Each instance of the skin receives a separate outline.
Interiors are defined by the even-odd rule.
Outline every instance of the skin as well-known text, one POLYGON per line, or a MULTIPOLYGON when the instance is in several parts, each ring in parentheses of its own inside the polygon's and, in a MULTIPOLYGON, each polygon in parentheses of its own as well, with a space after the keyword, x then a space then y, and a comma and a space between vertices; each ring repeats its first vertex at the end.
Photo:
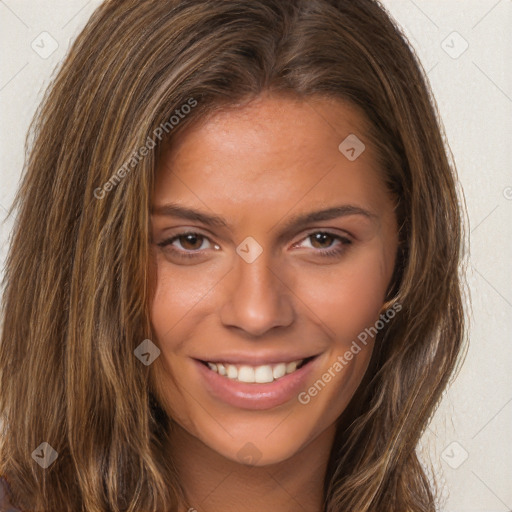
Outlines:
POLYGON ((160 156, 152 204, 151 229, 154 285, 151 315, 154 337, 162 353, 151 366, 154 392, 175 422, 169 454, 175 461, 187 498, 186 506, 201 511, 321 511, 323 481, 335 430, 335 424, 364 378, 373 349, 372 339, 305 405, 295 398, 282 405, 264 410, 249 410, 225 404, 208 393, 191 358, 210 359, 216 354, 283 352, 320 354, 305 391, 327 371, 365 328, 378 321, 394 267, 398 240, 393 200, 387 192, 366 135, 366 120, 355 107, 340 101, 313 96, 304 101, 264 94, 240 108, 223 111, 179 134, 160 156), (353 214, 302 225, 284 233, 285 223, 294 216, 341 205, 352 205, 368 211, 370 215, 353 214), (201 222, 155 212, 169 202, 225 218, 230 228, 205 225, 201 222), (349 161, 338 149, 339 144, 352 132, 365 142, 367 149, 354 161, 349 161), (250 235, 264 250, 256 260, 249 264, 236 253, 237 247, 250 235), (202 235, 191 241, 183 236, 164 248, 157 244, 191 230, 202 235), (252 464, 243 464, 238 451, 246 449, 253 455, 252 464), (338 255, 322 256, 324 251, 342 249, 338 255), (194 258, 178 257, 179 253, 200 253, 194 258), (311 235, 321 232, 331 233, 322 240, 311 235))

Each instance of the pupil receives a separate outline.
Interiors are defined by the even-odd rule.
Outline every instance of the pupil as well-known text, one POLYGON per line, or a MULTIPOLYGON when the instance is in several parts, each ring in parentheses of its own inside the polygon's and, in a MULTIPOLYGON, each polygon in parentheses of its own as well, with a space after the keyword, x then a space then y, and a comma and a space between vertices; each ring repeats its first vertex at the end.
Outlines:
MULTIPOLYGON (((314 240, 313 244, 313 246, 316 241, 316 243, 325 244, 327 238, 327 242, 330 238, 332 238, 329 234, 323 233, 318 233, 314 235, 313 240, 314 240)), ((326 244, 329 245, 331 244, 326 244)))
MULTIPOLYGON (((185 238, 185 243, 193 246, 197 245, 197 241, 198 241, 200 237, 196 235, 192 234, 188 234, 190 235, 186 235, 182 238, 185 238)), ((199 248, 198 247, 190 247, 193 249, 199 248)), ((201 244, 199 244, 199 247, 200 247, 201 244)))

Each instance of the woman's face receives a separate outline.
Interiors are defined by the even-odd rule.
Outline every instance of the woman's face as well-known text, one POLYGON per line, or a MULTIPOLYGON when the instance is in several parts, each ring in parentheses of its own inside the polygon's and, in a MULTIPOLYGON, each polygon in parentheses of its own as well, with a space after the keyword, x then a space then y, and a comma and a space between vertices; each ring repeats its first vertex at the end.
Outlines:
POLYGON ((387 194, 371 147, 362 148, 349 134, 366 141, 363 118, 355 108, 333 100, 310 98, 303 102, 263 95, 244 108, 218 113, 205 122, 181 134, 160 158, 153 199, 152 222, 152 244, 155 283, 151 311, 155 340, 162 353, 151 366, 156 395, 177 423, 216 452, 234 461, 250 460, 259 466, 289 459, 333 424, 348 404, 365 374, 374 345, 368 329, 377 323, 394 267, 397 244, 397 226, 391 197, 387 194))

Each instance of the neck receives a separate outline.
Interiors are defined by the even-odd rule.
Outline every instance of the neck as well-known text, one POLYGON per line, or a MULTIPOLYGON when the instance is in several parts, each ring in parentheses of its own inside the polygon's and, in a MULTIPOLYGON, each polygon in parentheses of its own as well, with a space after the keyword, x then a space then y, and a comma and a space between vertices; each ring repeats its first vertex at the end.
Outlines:
POLYGON ((261 466, 249 466, 227 459, 210 448, 176 424, 173 433, 171 451, 187 501, 184 505, 183 512, 190 511, 212 512, 220 510, 224 512, 260 512, 265 509, 275 512, 321 512, 323 508, 323 492, 324 480, 330 453, 334 439, 335 425, 331 426, 308 445, 289 459, 271 465, 261 466))

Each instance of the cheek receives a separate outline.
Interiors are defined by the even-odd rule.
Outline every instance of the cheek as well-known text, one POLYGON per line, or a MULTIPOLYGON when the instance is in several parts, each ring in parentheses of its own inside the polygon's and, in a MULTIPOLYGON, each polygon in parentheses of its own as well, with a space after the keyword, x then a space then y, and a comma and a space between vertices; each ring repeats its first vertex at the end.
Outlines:
POLYGON ((338 265, 327 267, 313 277, 310 273, 297 283, 299 294, 303 300, 329 330, 336 343, 349 344, 362 331, 377 320, 384 302, 392 271, 392 262, 382 250, 382 246, 376 246, 373 250, 361 251, 356 252, 338 265))
POLYGON ((321 371, 309 388, 302 393, 298 400, 313 414, 321 414, 324 425, 334 422, 345 409, 362 381, 370 361, 374 345, 374 340, 369 329, 375 325, 381 312, 392 271, 393 258, 389 259, 378 243, 371 250, 361 251, 337 266, 333 266, 321 276, 317 274, 313 280, 309 274, 307 287, 305 281, 299 284, 303 300, 321 321, 323 330, 328 329, 331 341, 321 371))
POLYGON ((151 366, 151 376, 153 383, 153 387, 160 401, 166 404, 173 411, 180 410, 186 401, 180 390, 179 382, 184 382, 183 370, 182 366, 176 363, 176 355, 179 355, 186 346, 186 341, 189 336, 187 316, 200 301, 205 289, 203 285, 197 279, 179 272, 172 272, 168 263, 163 263, 156 269, 155 282, 150 310, 151 323, 154 337, 161 351, 160 355, 151 366), (168 393, 171 388, 173 393, 168 393))
POLYGON ((198 280, 191 277, 183 278, 181 272, 170 272, 170 265, 164 263, 158 268, 150 312, 153 335, 161 351, 160 356, 152 363, 150 375, 151 387, 157 398, 167 412, 172 412, 172 418, 188 430, 193 430, 192 416, 189 412, 189 398, 181 383, 186 382, 186 372, 183 365, 177 364, 182 348, 186 348, 186 341, 189 335, 188 330, 187 315, 200 300, 204 292, 204 288, 197 283, 198 280))
MULTIPOLYGON (((213 273, 207 270, 201 271, 200 279, 193 267, 183 267, 178 271, 173 270, 172 265, 167 262, 163 262, 158 265, 156 273, 155 286, 151 307, 151 319, 154 332, 161 344, 169 345, 171 339, 177 338, 172 335, 181 330, 187 325, 186 318, 205 299, 205 295, 214 285, 213 273)), ((182 334, 178 338, 183 339, 182 334)))

